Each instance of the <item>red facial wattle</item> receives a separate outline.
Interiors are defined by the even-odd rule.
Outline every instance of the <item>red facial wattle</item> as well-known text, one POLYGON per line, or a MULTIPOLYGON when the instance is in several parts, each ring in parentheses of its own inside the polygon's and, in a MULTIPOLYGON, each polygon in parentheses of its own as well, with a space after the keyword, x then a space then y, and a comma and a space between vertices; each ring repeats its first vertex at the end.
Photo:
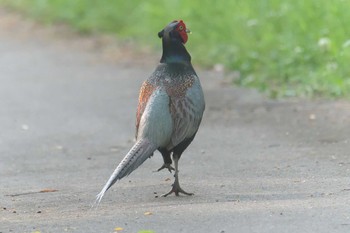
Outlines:
POLYGON ((177 26, 176 25, 176 29, 179 33, 183 43, 184 45, 187 42, 188 38, 187 31, 185 23, 181 20, 177 21, 179 22, 177 26))

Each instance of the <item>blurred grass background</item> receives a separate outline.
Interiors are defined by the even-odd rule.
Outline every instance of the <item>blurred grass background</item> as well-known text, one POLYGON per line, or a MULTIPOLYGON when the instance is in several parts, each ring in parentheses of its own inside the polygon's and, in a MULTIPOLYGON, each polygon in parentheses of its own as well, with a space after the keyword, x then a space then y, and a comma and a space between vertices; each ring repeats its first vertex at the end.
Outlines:
POLYGON ((263 0, 224 0, 216 2, 207 0, 198 1, 172 0, 165 1, 157 0, 136 0, 130 1, 112 0, 0 0, 0 4, 23 12, 41 21, 49 24, 60 22, 67 23, 81 32, 88 33, 104 33, 115 34, 119 39, 132 40, 143 46, 160 47, 160 42, 156 35, 165 25, 174 19, 183 19, 192 31, 189 41, 186 45, 192 55, 193 62, 207 67, 211 67, 216 64, 223 64, 226 70, 236 71, 237 76, 235 83, 243 86, 256 88, 272 97, 335 97, 350 98, 350 92, 350 0, 307 0, 303 1, 263 0))

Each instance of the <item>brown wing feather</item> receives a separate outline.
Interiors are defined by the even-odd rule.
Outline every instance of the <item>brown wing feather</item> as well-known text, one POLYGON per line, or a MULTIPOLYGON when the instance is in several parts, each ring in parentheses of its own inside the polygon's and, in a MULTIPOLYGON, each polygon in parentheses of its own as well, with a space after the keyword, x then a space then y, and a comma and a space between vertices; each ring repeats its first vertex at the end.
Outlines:
POLYGON ((155 89, 155 87, 151 84, 149 82, 145 81, 142 85, 140 89, 139 98, 136 116, 136 134, 135 136, 137 137, 139 125, 141 118, 146 106, 149 99, 155 89))

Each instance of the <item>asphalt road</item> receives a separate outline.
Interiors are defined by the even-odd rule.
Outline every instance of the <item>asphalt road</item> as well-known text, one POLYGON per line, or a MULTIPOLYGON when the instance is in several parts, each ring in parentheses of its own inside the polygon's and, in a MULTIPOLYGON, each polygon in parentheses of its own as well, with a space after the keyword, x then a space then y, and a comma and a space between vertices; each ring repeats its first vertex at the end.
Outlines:
POLYGON ((63 33, 61 29, 46 29, 0 10, 0 232, 117 232, 117 228, 124 228, 120 232, 137 232, 143 230, 151 230, 157 233, 172 232, 237 232, 241 233, 326 232, 350 232, 350 103, 345 101, 269 100, 254 91, 232 87, 222 73, 197 69, 204 88, 207 106, 202 125, 193 143, 180 159, 180 181, 184 189, 196 195, 160 198, 161 193, 169 191, 173 178, 170 173, 164 170, 158 173, 152 172, 162 165, 162 157, 157 153, 132 174, 119 182, 108 192, 98 207, 91 208, 91 204, 111 173, 133 143, 135 115, 138 93, 141 83, 153 70, 158 60, 156 56, 134 58, 127 51, 106 45, 111 42, 97 43, 94 39, 63 33), (116 57, 110 56, 114 50, 116 57))

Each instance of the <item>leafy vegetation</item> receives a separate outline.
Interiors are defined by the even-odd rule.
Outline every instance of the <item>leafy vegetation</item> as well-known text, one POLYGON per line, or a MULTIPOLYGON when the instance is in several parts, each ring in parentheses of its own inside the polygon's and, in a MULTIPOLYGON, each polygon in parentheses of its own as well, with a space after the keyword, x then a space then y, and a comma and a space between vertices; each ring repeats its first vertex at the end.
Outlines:
POLYGON ((0 0, 1 4, 13 7, 47 23, 63 22, 71 25, 82 32, 102 32, 115 34, 120 38, 127 40, 131 38, 142 45, 150 44, 154 48, 159 47, 159 41, 156 36, 158 31, 173 19, 183 19, 193 32, 187 45, 195 62, 209 67, 218 63, 222 64, 229 70, 238 71, 239 75, 235 82, 240 85, 257 88, 273 97, 290 96, 321 97, 350 97, 350 28, 348 24, 350 20, 350 2, 345 0, 336 0, 332 1, 322 0, 288 1, 276 0, 247 1, 233 0, 211 1, 207 0, 197 1, 173 0, 164 1, 158 0, 143 1, 139 0, 130 1, 90 0, 0 0))

